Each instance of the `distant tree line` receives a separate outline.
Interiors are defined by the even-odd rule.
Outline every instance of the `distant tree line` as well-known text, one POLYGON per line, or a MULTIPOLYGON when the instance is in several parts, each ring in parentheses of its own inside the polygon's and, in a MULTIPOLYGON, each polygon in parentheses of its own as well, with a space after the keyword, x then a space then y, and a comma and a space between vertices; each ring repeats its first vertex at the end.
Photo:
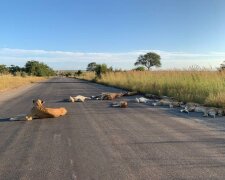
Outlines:
MULTIPOLYGON (((161 65, 161 59, 160 55, 157 54, 153 52, 150 52, 143 55, 140 55, 137 60, 134 64, 134 65, 139 67, 136 68, 132 70, 139 71, 144 71, 146 67, 149 71, 152 66, 160 67, 161 65), (140 64, 142 66, 139 66, 140 64)), ((111 67, 108 68, 106 64, 97 64, 96 62, 92 62, 88 64, 86 69, 87 71, 91 71, 95 72, 96 76, 96 78, 101 78, 102 74, 105 74, 106 72, 115 71, 115 72, 122 71, 121 69, 117 70, 119 69, 112 70, 114 69, 111 67)))
POLYGON ((9 74, 11 74, 15 76, 19 76, 17 75, 24 76, 28 75, 31 76, 53 76, 55 75, 55 71, 47 65, 41 62, 32 60, 31 61, 27 61, 24 67, 20 67, 18 66, 12 65, 8 67, 6 65, 2 64, 0 64, 0 75, 9 74))

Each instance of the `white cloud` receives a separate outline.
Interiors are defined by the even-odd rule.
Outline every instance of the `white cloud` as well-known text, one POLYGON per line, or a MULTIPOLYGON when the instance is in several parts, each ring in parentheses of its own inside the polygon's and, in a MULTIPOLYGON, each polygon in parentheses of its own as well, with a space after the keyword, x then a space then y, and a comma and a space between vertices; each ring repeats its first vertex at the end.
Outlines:
POLYGON ((34 50, 17 49, 3 48, 0 51, 0 64, 12 65, 11 64, 23 66, 28 60, 38 60, 43 62, 47 64, 55 69, 85 69, 88 63, 93 61, 99 63, 105 63, 116 68, 130 69, 134 67, 133 65, 137 58, 140 54, 144 54, 151 51, 160 54, 162 61, 162 69, 183 68, 187 68, 193 65, 198 65, 202 67, 210 67, 214 68, 219 66, 219 65, 225 58, 225 52, 194 53, 178 52, 173 52, 157 50, 140 50, 127 52, 115 53, 106 52, 102 53, 90 52, 80 52, 58 51, 34 50))

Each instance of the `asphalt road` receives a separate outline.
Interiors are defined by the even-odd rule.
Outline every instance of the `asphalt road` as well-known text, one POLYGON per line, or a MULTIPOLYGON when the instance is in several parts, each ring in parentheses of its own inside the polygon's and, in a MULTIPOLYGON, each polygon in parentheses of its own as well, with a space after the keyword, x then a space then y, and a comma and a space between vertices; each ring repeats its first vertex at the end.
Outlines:
POLYGON ((24 93, 0 103, 0 180, 6 180, 29 179, 34 180, 38 179, 67 180, 71 179, 88 180, 106 180, 110 179, 115 180, 125 179, 129 180, 138 179, 199 179, 225 179, 225 135, 224 126, 225 118, 220 118, 215 120, 208 118, 203 120, 197 116, 191 117, 166 108, 155 108, 147 105, 130 102, 128 109, 113 108, 109 107, 110 101, 100 101, 90 100, 83 103, 75 103, 63 102, 63 99, 67 98, 71 95, 84 95, 88 96, 97 94, 105 91, 118 92, 121 90, 79 80, 62 78, 55 78, 31 87, 24 93), (41 98, 46 101, 46 106, 57 107, 66 107, 69 113, 65 116, 57 119, 50 119, 34 120, 30 122, 24 121, 6 121, 8 117, 28 112, 32 105, 32 99, 41 98))

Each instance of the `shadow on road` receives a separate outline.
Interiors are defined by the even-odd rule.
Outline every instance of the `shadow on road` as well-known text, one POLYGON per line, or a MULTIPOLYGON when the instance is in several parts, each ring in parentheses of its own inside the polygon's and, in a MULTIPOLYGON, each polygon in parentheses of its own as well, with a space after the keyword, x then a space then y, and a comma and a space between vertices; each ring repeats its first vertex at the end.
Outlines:
POLYGON ((38 82, 36 83, 43 84, 65 84, 63 83, 68 84, 88 84, 93 82, 82 82, 84 81, 76 82, 69 82, 63 81, 61 82, 38 82))
POLYGON ((21 122, 25 122, 27 120, 9 120, 12 118, 0 118, 0 123, 5 122, 16 122, 20 121, 21 122))
POLYGON ((9 120, 11 119, 10 118, 0 118, 0 123, 3 122, 13 122, 9 120))

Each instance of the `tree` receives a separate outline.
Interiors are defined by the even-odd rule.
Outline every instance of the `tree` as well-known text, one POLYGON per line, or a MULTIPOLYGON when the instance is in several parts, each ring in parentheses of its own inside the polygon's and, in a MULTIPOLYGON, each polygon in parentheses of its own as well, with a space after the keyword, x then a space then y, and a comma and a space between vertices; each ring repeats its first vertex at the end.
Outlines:
POLYGON ((137 65, 141 65, 145 66, 149 71, 150 69, 150 68, 154 66, 159 67, 161 66, 161 60, 160 62, 161 58, 160 55, 157 54, 153 52, 148 52, 150 53, 146 53, 145 55, 140 55, 134 65, 137 66, 137 65))
POLYGON ((220 71, 224 71, 225 69, 225 60, 221 65, 220 63, 220 68, 217 69, 220 71))
POLYGON ((101 78, 102 74, 105 74, 108 70, 107 65, 105 64, 97 64, 95 69, 95 73, 97 78, 101 78))
POLYGON ((24 69, 19 67, 19 66, 12 65, 8 68, 10 73, 14 75, 16 75, 17 72, 22 72, 23 70, 24 69))
POLYGON ((89 71, 95 71, 96 66, 97 66, 96 62, 93 62, 89 63, 86 70, 89 71))
POLYGON ((0 64, 0 74, 7 74, 8 72, 8 67, 7 69, 6 65, 0 64))
POLYGON ((26 73, 30 74, 28 75, 39 76, 51 76, 55 75, 55 74, 54 70, 45 64, 43 63, 37 62, 39 61, 35 61, 31 60, 33 61, 27 61, 27 63, 25 65, 25 69, 26 73))
POLYGON ((38 65, 39 67, 39 62, 37 61, 30 60, 32 61, 27 61, 25 65, 25 71, 30 75, 37 75, 38 65))
POLYGON ((71 77, 72 75, 72 73, 70 72, 66 72, 65 75, 67 77, 71 77))
POLYGON ((80 70, 79 71, 78 69, 77 74, 79 77, 82 73, 82 71, 80 70))

